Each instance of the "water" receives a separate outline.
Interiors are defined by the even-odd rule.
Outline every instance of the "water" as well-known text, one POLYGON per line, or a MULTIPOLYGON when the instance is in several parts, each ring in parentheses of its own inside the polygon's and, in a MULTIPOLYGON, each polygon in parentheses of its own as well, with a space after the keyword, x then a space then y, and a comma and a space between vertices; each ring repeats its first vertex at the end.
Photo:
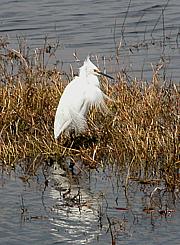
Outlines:
POLYGON ((142 245, 147 242, 151 245, 169 244, 178 245, 180 233, 179 229, 180 213, 179 199, 174 199, 171 194, 165 191, 164 187, 159 185, 161 191, 155 191, 155 186, 143 185, 136 182, 130 182, 129 189, 126 196, 125 194, 122 175, 112 169, 108 169, 98 172, 93 169, 89 175, 88 170, 84 169, 82 173, 71 180, 65 176, 65 172, 57 166, 53 166, 37 173, 35 177, 31 178, 26 182, 22 182, 24 174, 20 171, 1 174, 0 183, 0 244, 14 245, 29 244, 103 244, 111 244, 112 240, 110 229, 117 244, 137 244, 142 245), (151 213, 147 208, 151 206, 151 213))
POLYGON ((166 0, 158 1, 154 0, 150 1, 135 0, 129 1, 121 0, 90 0, 82 0, 74 1, 70 0, 62 1, 35 0, 31 1, 25 0, 1 0, 0 16, 1 30, 1 36, 9 35, 11 42, 11 46, 17 42, 17 36, 25 36, 30 47, 35 48, 43 46, 44 38, 47 34, 50 43, 55 43, 58 39, 61 45, 58 52, 57 60, 63 63, 63 69, 68 70, 71 63, 75 69, 80 65, 75 62, 73 55, 74 51, 82 61, 89 53, 99 57, 100 66, 102 66, 101 57, 104 56, 112 62, 106 62, 107 70, 112 73, 120 70, 126 72, 133 77, 148 79, 152 78, 152 70, 159 63, 164 65, 160 74, 163 78, 176 80, 179 83, 179 68, 180 64, 179 57, 179 30, 180 22, 179 18, 180 6, 179 0, 166 0), (116 56, 116 52, 120 43, 119 56, 119 64, 117 67, 116 56), (112 63, 112 67, 108 64, 112 63))
MULTIPOLYGON (((153 190, 154 186, 143 186, 133 182, 131 184, 128 199, 125 193, 121 176, 115 176, 108 171, 98 173, 93 171, 89 182, 88 173, 71 183, 66 177, 61 176, 59 169, 56 173, 51 169, 46 174, 46 178, 41 171, 36 177, 29 179, 27 183, 22 181, 22 172, 1 175, 0 182, 0 244, 14 245, 31 244, 111 244, 111 230, 117 244, 134 244, 145 245, 148 240, 148 245, 159 244, 179 244, 180 206, 178 200, 174 203, 171 194, 162 191, 151 199, 149 197, 153 190), (45 189, 45 179, 48 178, 49 184, 45 189), (150 203, 153 208, 152 212, 148 213, 150 203), (67 192, 70 185, 70 198, 67 192)), ((120 70, 133 77, 151 79, 152 73, 152 65, 155 69, 157 63, 165 65, 160 72, 161 76, 179 82, 179 69, 180 65, 179 50, 180 4, 179 0, 170 0, 166 6, 167 0, 155 1, 132 0, 128 11, 128 1, 108 0, 80 0, 74 1, 70 0, 62 1, 35 0, 31 1, 25 0, 1 0, 0 16, 1 36, 9 36, 11 47, 17 47, 17 36, 24 36, 27 40, 27 44, 33 49, 43 46, 46 34, 50 43, 55 43, 58 39, 61 44, 55 57, 64 70, 68 70, 70 63, 76 70, 79 65, 73 57, 74 51, 82 61, 88 54, 97 55, 101 67, 103 67, 102 55, 106 57, 106 68, 108 72, 113 73, 120 70), (121 42, 118 57, 119 65, 116 60, 117 50, 121 42)))

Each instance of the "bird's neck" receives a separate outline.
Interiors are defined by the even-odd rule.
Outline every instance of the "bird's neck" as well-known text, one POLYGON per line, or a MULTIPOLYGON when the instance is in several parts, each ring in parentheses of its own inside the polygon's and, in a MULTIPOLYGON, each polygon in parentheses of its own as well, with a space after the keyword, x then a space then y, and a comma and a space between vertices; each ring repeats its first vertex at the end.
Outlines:
POLYGON ((84 82, 88 84, 95 85, 93 86, 98 86, 99 88, 100 84, 99 86, 99 81, 97 76, 92 74, 87 74, 87 72, 85 71, 81 71, 79 75, 79 77, 83 77, 84 78, 83 81, 84 82))

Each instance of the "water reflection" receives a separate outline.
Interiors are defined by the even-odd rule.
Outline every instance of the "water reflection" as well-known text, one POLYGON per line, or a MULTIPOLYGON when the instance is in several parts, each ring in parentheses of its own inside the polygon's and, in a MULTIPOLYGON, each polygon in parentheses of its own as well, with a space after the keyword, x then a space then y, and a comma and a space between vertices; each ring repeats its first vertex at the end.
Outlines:
POLYGON ((65 176, 67 174, 63 170, 56 165, 51 173, 49 180, 52 187, 49 194, 52 199, 54 204, 52 208, 53 218, 51 218, 51 224, 54 226, 51 230, 51 234, 55 236, 58 242, 60 241, 72 244, 88 244, 92 241, 96 240, 97 234, 99 233, 98 229, 97 214, 97 208, 94 207, 95 203, 92 194, 83 188, 79 182, 79 178, 69 178, 65 176))
POLYGON ((35 176, 28 179, 28 182, 22 182, 22 171, 18 171, 8 174, 4 172, 1 176, 0 183, 1 183, 0 192, 1 197, 0 204, 0 234, 2 244, 24 244, 25 240, 27 244, 110 244, 114 242, 117 244, 144 244, 148 239, 148 244, 179 244, 179 226, 180 216, 179 195, 178 190, 174 193, 168 192, 163 183, 158 183, 154 180, 151 184, 144 183, 137 180, 130 180, 127 188, 125 184, 125 174, 116 170, 112 167, 97 171, 93 170, 89 173, 86 169, 75 176, 69 176, 65 170, 61 169, 57 164, 51 167, 45 167, 35 176))

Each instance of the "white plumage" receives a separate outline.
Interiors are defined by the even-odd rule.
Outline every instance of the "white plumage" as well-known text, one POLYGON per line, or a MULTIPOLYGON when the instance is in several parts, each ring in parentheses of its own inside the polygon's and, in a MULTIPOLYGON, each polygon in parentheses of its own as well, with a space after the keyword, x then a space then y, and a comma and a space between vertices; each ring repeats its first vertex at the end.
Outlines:
POLYGON ((89 57, 87 57, 83 65, 80 69, 79 76, 76 76, 66 87, 60 99, 57 109, 55 117, 54 126, 54 136, 56 140, 62 132, 69 133, 73 130, 78 134, 84 131, 87 127, 86 116, 88 111, 91 106, 96 106, 104 109, 106 107, 105 103, 104 98, 107 97, 101 90, 99 81, 97 75, 104 75, 112 79, 113 78, 109 76, 100 72, 98 68, 90 61, 89 57))

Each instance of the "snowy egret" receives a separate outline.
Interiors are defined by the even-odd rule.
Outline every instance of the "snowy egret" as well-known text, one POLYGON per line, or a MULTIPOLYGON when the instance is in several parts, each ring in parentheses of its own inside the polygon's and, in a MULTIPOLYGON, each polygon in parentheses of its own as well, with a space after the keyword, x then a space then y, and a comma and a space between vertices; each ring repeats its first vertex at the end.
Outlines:
POLYGON ((109 97, 103 93, 100 88, 100 84, 98 78, 99 74, 105 76, 111 79, 114 79, 108 75, 103 73, 90 61, 89 57, 87 57, 82 67, 80 67, 79 76, 76 76, 66 87, 60 99, 57 109, 55 117, 54 126, 54 136, 56 140, 62 132, 67 133, 75 132, 76 135, 82 132, 84 132, 87 127, 86 116, 88 111, 91 106, 95 106, 101 109, 106 109, 106 107, 104 99, 109 97))

